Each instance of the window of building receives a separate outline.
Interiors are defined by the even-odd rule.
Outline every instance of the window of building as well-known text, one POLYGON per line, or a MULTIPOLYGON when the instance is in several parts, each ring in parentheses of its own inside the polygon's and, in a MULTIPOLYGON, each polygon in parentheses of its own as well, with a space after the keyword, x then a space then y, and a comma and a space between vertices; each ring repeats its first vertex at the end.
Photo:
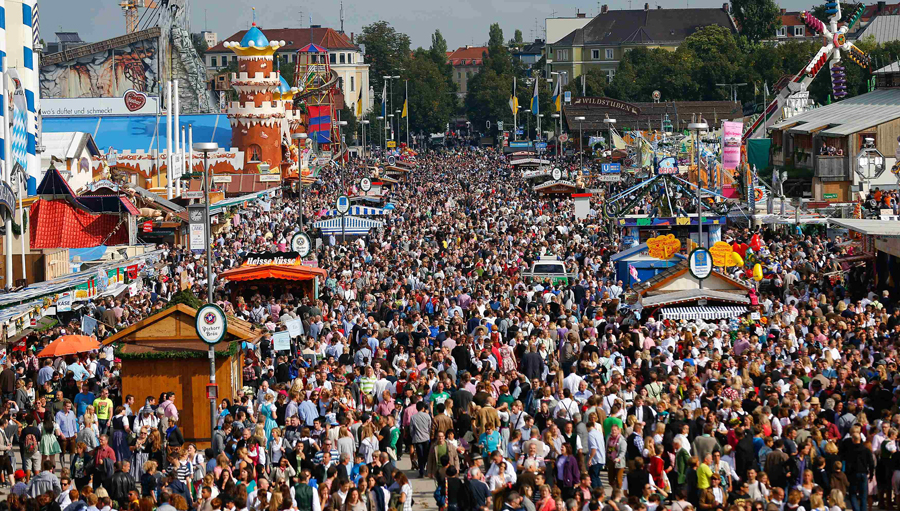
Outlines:
POLYGON ((609 83, 611 83, 612 82, 615 75, 616 70, 614 69, 610 69, 608 70, 607 71, 607 78, 609 83))
POLYGON ((224 67, 228 65, 228 57, 224 55, 221 58, 221 63, 222 67, 224 67))
POLYGON ((252 144, 248 147, 251 156, 249 161, 262 161, 261 147, 256 144, 252 144))
POLYGON ((213 56, 211 57, 210 58, 210 66, 214 68, 217 67, 217 57, 213 56))
POLYGON ((330 56, 330 63, 332 64, 336 64, 337 62, 337 56, 335 53, 331 53, 330 56))
POLYGON ((467 80, 471 79, 472 73, 467 71, 466 74, 466 76, 467 80))
POLYGON ((778 29, 776 33, 777 37, 785 37, 787 34, 787 26, 783 26, 778 29))
POLYGON ((462 74, 463 73, 459 72, 457 74, 457 80, 460 81, 461 81, 462 74))
POLYGON ((292 63, 297 61, 297 55, 296 53, 292 53, 290 57, 292 63))
POLYGON ((598 49, 595 49, 591 50, 591 58, 594 60, 599 60, 600 58, 600 50, 598 49))
POLYGON ((606 55, 606 59, 608 60, 612 60, 614 57, 614 50, 612 49, 606 49, 605 53, 606 55))
POLYGON ((345 64, 346 62, 346 55, 345 53, 341 53, 340 56, 340 62, 341 64, 345 64))
POLYGON ((353 53, 349 53, 348 55, 347 53, 347 63, 349 64, 353 64, 353 53))
POLYGON ((355 91, 355 78, 354 76, 350 76, 350 90, 351 92, 355 91))
POLYGON ((794 26, 793 29, 793 33, 794 37, 801 37, 805 35, 805 31, 804 26, 794 26))
POLYGON ((559 61, 563 61, 568 60, 568 50, 560 49, 556 51, 556 60, 559 61))

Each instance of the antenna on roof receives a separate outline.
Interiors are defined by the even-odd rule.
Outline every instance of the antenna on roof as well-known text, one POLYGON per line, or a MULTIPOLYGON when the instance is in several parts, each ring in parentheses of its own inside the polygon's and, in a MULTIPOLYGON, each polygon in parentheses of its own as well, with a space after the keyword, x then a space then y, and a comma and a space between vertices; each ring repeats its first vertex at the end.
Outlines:
POLYGON ((256 12, 255 7, 253 7, 251 8, 252 12, 252 25, 256 26, 256 12))
POLYGON ((344 18, 343 3, 341 0, 340 7, 340 31, 342 35, 344 32, 344 18))

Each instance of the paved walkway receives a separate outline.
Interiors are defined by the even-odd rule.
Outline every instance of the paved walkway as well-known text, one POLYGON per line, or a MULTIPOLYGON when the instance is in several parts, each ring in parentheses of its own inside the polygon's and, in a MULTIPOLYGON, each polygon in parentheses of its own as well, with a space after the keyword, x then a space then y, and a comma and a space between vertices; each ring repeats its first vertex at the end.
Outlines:
POLYGON ((438 510, 434 498, 435 483, 433 479, 421 478, 418 477, 418 471, 411 469, 411 463, 409 455, 405 454, 402 459, 397 462, 397 468, 403 471, 410 481, 413 489, 414 506, 413 510, 438 510))

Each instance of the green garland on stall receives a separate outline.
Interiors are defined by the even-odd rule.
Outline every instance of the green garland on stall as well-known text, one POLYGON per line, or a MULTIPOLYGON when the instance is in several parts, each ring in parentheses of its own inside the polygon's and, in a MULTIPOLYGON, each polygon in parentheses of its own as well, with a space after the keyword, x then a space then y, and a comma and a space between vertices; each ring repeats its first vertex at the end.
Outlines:
MULTIPOLYGON (((114 351, 116 357, 125 360, 136 360, 140 359, 145 360, 177 359, 194 358, 208 358, 208 351, 168 351, 156 352, 134 353, 123 353, 121 347, 117 346, 114 351)), ((237 341, 232 341, 229 345, 228 349, 224 351, 216 351, 216 357, 221 358, 230 357, 235 355, 239 352, 241 343, 237 341)))
MULTIPOLYGON (((15 236, 21 236, 23 229, 21 225, 13 221, 11 227, 12 227, 12 231, 15 236)), ((28 214, 23 211, 23 224, 25 229, 27 230, 28 224, 28 214)))

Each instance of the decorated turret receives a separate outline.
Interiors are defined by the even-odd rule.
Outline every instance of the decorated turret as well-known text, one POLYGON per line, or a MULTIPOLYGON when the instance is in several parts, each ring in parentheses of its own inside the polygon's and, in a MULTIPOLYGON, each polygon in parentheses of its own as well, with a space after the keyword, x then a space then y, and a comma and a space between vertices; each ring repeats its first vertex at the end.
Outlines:
MULTIPOLYGON (((232 84, 239 96, 238 100, 229 103, 227 112, 232 128, 232 146, 244 151, 245 160, 245 172, 253 172, 257 170, 254 165, 246 165, 251 162, 267 163, 274 169, 279 167, 282 161, 282 121, 286 116, 285 107, 281 100, 285 93, 279 90, 283 84, 280 74, 275 70, 273 56, 276 50, 285 45, 285 41, 269 41, 254 22, 240 42, 227 42, 223 44, 237 55, 239 73, 232 73, 232 84)), ((287 92, 292 96, 294 91, 289 88, 287 92)))

